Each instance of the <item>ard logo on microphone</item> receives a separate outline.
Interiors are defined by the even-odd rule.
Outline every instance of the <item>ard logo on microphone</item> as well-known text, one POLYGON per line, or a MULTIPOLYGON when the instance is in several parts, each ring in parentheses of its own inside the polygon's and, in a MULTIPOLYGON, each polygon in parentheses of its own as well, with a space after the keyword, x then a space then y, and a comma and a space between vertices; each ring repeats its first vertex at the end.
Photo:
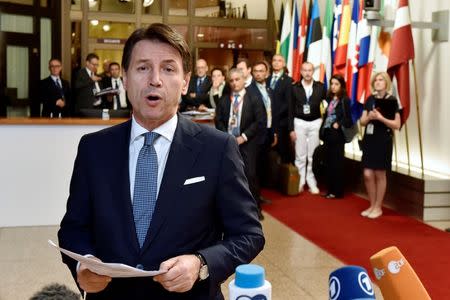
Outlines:
POLYGON ((390 261, 388 264, 388 269, 392 274, 396 274, 400 272, 401 267, 405 265, 405 262, 403 258, 399 259, 401 260, 395 261, 390 261))

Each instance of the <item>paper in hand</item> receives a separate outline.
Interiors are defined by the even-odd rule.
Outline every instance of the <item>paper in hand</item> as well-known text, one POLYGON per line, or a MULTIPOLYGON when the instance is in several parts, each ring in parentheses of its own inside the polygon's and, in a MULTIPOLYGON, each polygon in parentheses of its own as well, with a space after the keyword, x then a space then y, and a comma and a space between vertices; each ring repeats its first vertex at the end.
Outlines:
POLYGON ((63 253, 81 263, 85 266, 91 271, 97 274, 102 275, 108 276, 114 278, 142 277, 147 277, 159 275, 167 272, 167 270, 147 271, 142 270, 124 264, 116 263, 105 263, 70 251, 59 247, 52 241, 48 240, 49 244, 63 253))

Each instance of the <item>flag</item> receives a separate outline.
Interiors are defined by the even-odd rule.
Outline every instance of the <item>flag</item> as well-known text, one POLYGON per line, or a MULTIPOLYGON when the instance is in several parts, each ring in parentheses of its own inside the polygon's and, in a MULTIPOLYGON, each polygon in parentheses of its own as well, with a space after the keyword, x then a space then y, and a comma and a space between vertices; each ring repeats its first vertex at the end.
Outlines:
POLYGON ((304 60, 303 56, 304 56, 305 47, 306 43, 307 27, 307 19, 306 0, 303 0, 302 8, 301 10, 300 25, 298 30, 297 43, 298 47, 296 52, 294 52, 294 63, 293 72, 292 76, 294 81, 300 80, 300 74, 301 66, 304 60))
POLYGON ((277 25, 277 33, 276 50, 276 54, 280 54, 281 38, 282 25, 284 18, 284 0, 278 0, 273 3, 274 9, 274 13, 276 17, 279 8, 279 13, 277 25))
POLYGON ((321 59, 321 46, 322 30, 320 22, 319 4, 317 0, 315 0, 313 6, 308 35, 308 39, 307 44, 309 45, 308 49, 308 53, 307 60, 314 65, 314 74, 313 76, 315 80, 319 80, 319 71, 321 59))
POLYGON ((327 87, 327 82, 331 77, 332 68, 331 55, 331 39, 333 19, 333 9, 332 0, 327 0, 326 7, 326 12, 324 20, 324 24, 322 32, 322 48, 321 59, 319 80, 325 84, 325 87, 327 87))
POLYGON ((290 39, 290 43, 289 41, 290 47, 288 53, 287 66, 286 64, 287 68, 291 73, 292 78, 294 75, 294 60, 295 52, 298 52, 298 38, 299 24, 298 11, 297 4, 297 0, 293 0, 292 17, 290 39))
POLYGON ((338 46, 335 53, 334 68, 334 72, 345 76, 345 71, 347 59, 347 53, 349 37, 351 19, 350 10, 349 0, 343 0, 342 12, 339 30, 338 46))
POLYGON ((392 78, 396 78, 400 104, 402 108, 401 120, 403 125, 409 117, 410 109, 410 95, 409 72, 409 60, 414 59, 414 45, 413 41, 409 11, 408 0, 399 0, 398 8, 396 12, 393 35, 392 36, 392 45, 389 57, 388 66, 388 72, 392 78))
POLYGON ((342 12, 342 0, 337 0, 335 1, 334 10, 334 14, 333 18, 332 31, 331 58, 332 66, 334 66, 335 54, 338 44, 339 33, 340 23, 342 12))
MULTIPOLYGON (((309 32, 310 20, 311 20, 313 5, 313 0, 310 0, 309 3, 308 11, 307 16, 307 30, 305 47, 304 56, 304 61, 306 61, 308 56, 309 44, 309 36, 308 38, 309 32)), ((303 0, 305 1, 307 0, 303 0)))
POLYGON ((289 50, 290 35, 291 25, 291 0, 289 0, 285 2, 284 11, 284 15, 281 34, 280 45, 280 52, 279 52, 284 58, 286 62, 287 62, 289 50))
MULTIPOLYGON (((361 18, 358 23, 357 36, 358 41, 359 45, 358 81, 357 90, 357 101, 363 105, 370 94, 370 83, 373 69, 375 53, 375 49, 377 45, 378 34, 379 32, 379 27, 375 26, 369 26, 366 18, 361 18)), ((364 9, 362 13, 364 16, 364 9)))

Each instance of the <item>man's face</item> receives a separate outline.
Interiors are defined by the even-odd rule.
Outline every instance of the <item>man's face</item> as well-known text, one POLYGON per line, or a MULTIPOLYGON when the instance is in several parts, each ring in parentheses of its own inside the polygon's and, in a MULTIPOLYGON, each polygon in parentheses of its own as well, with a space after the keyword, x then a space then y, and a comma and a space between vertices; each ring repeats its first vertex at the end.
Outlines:
POLYGON ((154 129, 168 120, 176 113, 181 94, 186 92, 189 80, 190 73, 184 74, 181 55, 173 48, 169 45, 155 40, 142 40, 135 45, 132 52, 129 66, 127 70, 123 72, 124 85, 128 93, 128 96, 133 108, 133 114, 139 124, 144 127, 150 130, 154 129))
POLYGON ((214 70, 211 75, 211 78, 213 82, 215 82, 222 83, 225 79, 221 71, 217 70, 214 70))
POLYGON ((230 74, 230 78, 229 81, 231 89, 234 92, 239 92, 244 89, 245 85, 245 81, 243 76, 239 73, 238 72, 234 72, 230 74))
POLYGON ((308 82, 312 80, 313 72, 314 72, 313 67, 312 65, 308 63, 304 63, 301 68, 301 74, 303 79, 308 82))
POLYGON ((57 60, 53 60, 49 62, 49 70, 51 74, 51 75, 56 76, 60 76, 60 75, 62 68, 61 62, 57 60))
POLYGON ((98 59, 94 58, 90 59, 92 60, 86 61, 86 65, 89 70, 95 74, 97 71, 98 65, 99 67, 99 63, 98 59))
POLYGON ((244 79, 248 78, 251 72, 251 68, 249 68, 245 62, 241 62, 236 65, 236 68, 242 72, 244 76, 244 79))
POLYGON ((274 55, 272 59, 272 67, 274 71, 278 72, 282 70, 284 68, 285 64, 284 59, 283 57, 279 55, 274 55))
POLYGON ((202 59, 198 60, 197 59, 196 66, 196 72, 197 76, 202 77, 204 77, 206 74, 208 70, 208 67, 206 61, 202 59))
POLYGON ((120 76, 120 67, 118 65, 114 64, 109 67, 110 74, 111 72, 111 77, 115 78, 119 78, 120 76))
POLYGON ((254 78, 258 83, 262 83, 266 81, 268 71, 265 65, 261 64, 260 64, 253 66, 252 74, 254 78))

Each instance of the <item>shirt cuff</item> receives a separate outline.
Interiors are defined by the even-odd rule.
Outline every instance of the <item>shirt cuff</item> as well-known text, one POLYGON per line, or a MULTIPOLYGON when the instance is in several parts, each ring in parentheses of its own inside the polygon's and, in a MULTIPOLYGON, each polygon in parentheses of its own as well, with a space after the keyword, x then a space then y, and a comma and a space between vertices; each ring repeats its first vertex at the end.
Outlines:
POLYGON ((242 133, 241 135, 245 141, 246 143, 248 140, 248 139, 246 135, 244 134, 246 133, 242 133))

